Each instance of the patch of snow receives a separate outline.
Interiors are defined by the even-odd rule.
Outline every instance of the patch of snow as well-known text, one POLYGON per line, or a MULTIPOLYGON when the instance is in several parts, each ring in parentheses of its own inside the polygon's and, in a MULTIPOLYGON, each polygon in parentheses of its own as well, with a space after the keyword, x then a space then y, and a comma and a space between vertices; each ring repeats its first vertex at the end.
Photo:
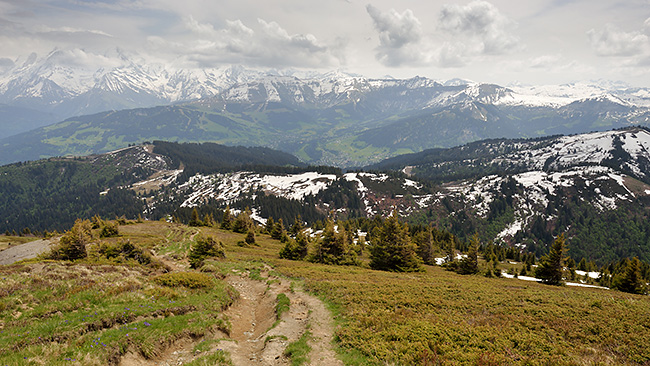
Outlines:
POLYGON ((604 289, 609 290, 609 288, 601 286, 584 284, 582 283, 566 282, 566 285, 569 286, 578 287, 593 288, 604 289))
POLYGON ((594 279, 598 279, 600 276, 600 272, 588 272, 579 270, 575 270, 575 272, 577 275, 584 276, 588 274, 589 277, 594 279))

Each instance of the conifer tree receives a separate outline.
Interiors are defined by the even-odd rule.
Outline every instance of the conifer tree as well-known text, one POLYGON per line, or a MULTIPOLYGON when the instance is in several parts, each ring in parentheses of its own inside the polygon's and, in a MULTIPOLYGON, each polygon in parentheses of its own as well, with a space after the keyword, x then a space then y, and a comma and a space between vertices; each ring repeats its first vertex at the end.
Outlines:
POLYGON ((566 247, 565 243, 564 234, 560 234, 555 240, 548 254, 540 259, 539 265, 536 269, 535 274, 537 278, 541 279, 543 283, 553 285, 561 285, 563 278, 563 269, 565 258, 566 247))
POLYGON ((431 229, 427 228, 427 229, 419 232, 414 235, 413 240, 417 247, 417 253, 425 264, 431 265, 435 264, 433 238, 431 229))
POLYGON ((204 215, 203 224, 205 226, 212 227, 216 226, 216 223, 212 214, 210 213, 208 213, 204 215))
POLYGON ((286 237, 286 230, 284 226, 282 218, 280 218, 273 226, 269 234, 271 238, 277 240, 281 240, 285 235, 286 237))
POLYGON ((91 227, 92 227, 91 221, 77 219, 72 228, 63 235, 59 241, 59 246, 52 250, 51 255, 52 259, 74 260, 87 257, 86 245, 90 243, 93 239, 91 227))
POLYGON ((460 260, 457 272, 460 274, 475 274, 479 272, 478 263, 478 254, 479 242, 478 235, 474 234, 470 241, 470 244, 467 256, 460 260))
POLYGON ((578 265, 578 270, 583 271, 587 271, 587 262, 585 258, 583 257, 580 261, 578 265))
POLYGON ((200 268, 202 265, 204 260, 211 257, 224 258, 225 254, 223 247, 223 243, 217 241, 211 236, 201 236, 197 237, 195 243, 192 244, 188 257, 191 268, 200 268))
POLYGON ((374 269, 390 271, 406 272, 417 271, 421 270, 421 260, 416 253, 417 248, 411 241, 408 232, 408 227, 399 223, 396 212, 395 212, 385 221, 378 233, 378 237, 373 238, 373 244, 370 249, 370 267, 374 269))
POLYGON ((641 264, 640 260, 635 256, 632 260, 626 259, 626 265, 622 277, 615 282, 615 286, 618 290, 630 293, 637 294, 643 294, 646 292, 646 288, 641 272, 641 264))
POLYGON ((295 218, 294 222, 289 231, 291 234, 292 235, 297 235, 298 233, 299 232, 304 229, 304 226, 302 222, 300 215, 299 215, 295 218))
POLYGON ((227 230, 231 230, 232 222, 233 219, 232 216, 229 206, 227 206, 223 214, 223 217, 221 223, 221 229, 227 230))
POLYGON ((273 230, 275 226, 275 223, 272 217, 269 217, 266 222, 265 227, 265 232, 270 235, 273 230))
POLYGON ((352 240, 342 225, 338 225, 338 232, 336 231, 334 223, 328 219, 323 230, 323 236, 315 245, 311 260, 319 263, 345 265, 357 265, 358 261, 356 253, 352 247, 352 240))
POLYGON ((281 250, 279 254, 281 258, 293 260, 300 260, 304 259, 307 255, 309 240, 303 232, 299 232, 295 240, 288 240, 285 245, 281 250))
POLYGON ((199 219, 199 215, 196 207, 192 210, 191 217, 191 218, 189 222, 189 226, 203 226, 203 222, 199 219))
POLYGON ((248 207, 243 211, 236 217, 231 226, 232 230, 237 233, 246 233, 253 228, 254 224, 250 217, 251 213, 250 209, 248 207))

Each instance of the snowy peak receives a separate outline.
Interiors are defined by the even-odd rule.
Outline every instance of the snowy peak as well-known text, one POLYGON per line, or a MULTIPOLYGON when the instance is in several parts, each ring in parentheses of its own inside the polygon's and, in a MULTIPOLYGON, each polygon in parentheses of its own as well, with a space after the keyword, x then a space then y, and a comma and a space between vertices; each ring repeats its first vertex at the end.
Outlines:
POLYGON ((625 107, 632 107, 636 103, 650 103, 650 92, 646 89, 631 89, 615 83, 605 84, 572 84, 559 86, 505 87, 456 79, 440 82, 422 77, 407 79, 372 79, 338 70, 326 73, 294 70, 277 70, 259 71, 237 66, 207 69, 191 69, 147 62, 136 55, 127 55, 119 50, 113 50, 102 55, 91 54, 81 50, 55 50, 43 58, 34 54, 14 61, 13 65, 0 74, 0 102, 11 105, 29 103, 34 108, 42 111, 59 113, 62 117, 99 112, 101 108, 116 109, 142 107, 215 97, 227 102, 250 103, 279 102, 293 104, 314 104, 318 107, 327 107, 342 103, 354 103, 379 97, 388 99, 379 104, 419 109, 445 107, 453 104, 471 102, 498 105, 561 107, 576 102, 612 103, 625 107), (89 101, 101 99, 96 107, 89 101))

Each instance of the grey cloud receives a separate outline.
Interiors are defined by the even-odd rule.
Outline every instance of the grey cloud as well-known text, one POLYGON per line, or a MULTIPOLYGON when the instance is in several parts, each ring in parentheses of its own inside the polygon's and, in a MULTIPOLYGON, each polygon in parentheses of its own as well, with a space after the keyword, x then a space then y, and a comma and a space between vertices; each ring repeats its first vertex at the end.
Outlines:
POLYGON ((488 2, 480 0, 476 0, 464 6, 454 5, 444 5, 439 16, 439 28, 452 35, 459 37, 458 41, 466 44, 468 52, 476 54, 503 54, 517 49, 520 45, 520 41, 513 31, 516 26, 515 22, 511 20, 500 12, 495 6, 488 2))
POLYGON ((437 62, 438 66, 446 68, 459 67, 467 65, 462 55, 466 52, 465 51, 463 45, 459 44, 445 43, 440 49, 437 54, 437 62))
POLYGON ((268 22, 259 18, 256 27, 249 27, 240 20, 228 20, 222 28, 217 29, 211 24, 201 23, 190 17, 185 20, 185 27, 192 33, 194 38, 188 42, 177 40, 172 41, 157 37, 149 37, 149 47, 164 52, 172 52, 178 54, 184 54, 186 59, 203 67, 210 67, 223 63, 244 63, 268 67, 327 67, 339 64, 340 60, 335 56, 335 52, 328 46, 320 43, 316 37, 310 34, 291 34, 276 22, 268 22))
MULTIPOLYGON (((647 51, 649 40, 648 36, 638 31, 630 32, 626 32, 619 29, 615 26, 611 24, 606 24, 603 30, 596 30, 592 29, 587 32, 588 37, 592 47, 597 55, 602 56, 635 56, 643 54, 647 51)), ((647 26, 648 20, 645 21, 647 26)))
POLYGON ((419 64, 424 63, 427 57, 423 52, 423 48, 421 44, 422 36, 421 24, 409 8, 400 14, 396 10, 392 9, 388 12, 383 12, 370 4, 366 6, 367 12, 372 19, 374 27, 379 32, 379 45, 376 49, 375 58, 386 66, 394 66, 419 64))
POLYGON ((3 73, 12 68, 13 68, 14 64, 14 61, 8 58, 0 58, 0 73, 3 73))

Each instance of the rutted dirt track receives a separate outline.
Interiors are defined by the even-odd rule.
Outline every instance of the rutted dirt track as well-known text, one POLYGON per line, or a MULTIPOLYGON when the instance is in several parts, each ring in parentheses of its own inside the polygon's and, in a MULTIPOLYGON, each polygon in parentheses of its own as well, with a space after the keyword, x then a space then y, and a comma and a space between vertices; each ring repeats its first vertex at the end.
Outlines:
MULTIPOLYGON (((226 281, 240 293, 240 297, 225 313, 232 326, 229 337, 220 333, 212 336, 220 342, 216 347, 228 352, 232 361, 235 366, 254 365, 290 365, 290 361, 283 354, 288 344, 297 340, 308 330, 313 335, 309 343, 312 349, 309 355, 311 365, 342 365, 341 361, 337 359, 331 345, 333 330, 331 315, 320 300, 299 289, 291 290, 289 280, 268 275, 268 268, 261 273, 264 281, 250 279, 247 273, 227 276, 226 281), (276 326, 272 327, 276 320, 275 308, 277 295, 283 292, 290 300, 290 310, 284 313, 281 320, 276 326)), ((183 340, 175 343, 157 360, 144 360, 141 356, 130 353, 125 356, 121 362, 121 366, 148 365, 181 365, 201 356, 192 354, 193 346, 200 341, 183 340)))

